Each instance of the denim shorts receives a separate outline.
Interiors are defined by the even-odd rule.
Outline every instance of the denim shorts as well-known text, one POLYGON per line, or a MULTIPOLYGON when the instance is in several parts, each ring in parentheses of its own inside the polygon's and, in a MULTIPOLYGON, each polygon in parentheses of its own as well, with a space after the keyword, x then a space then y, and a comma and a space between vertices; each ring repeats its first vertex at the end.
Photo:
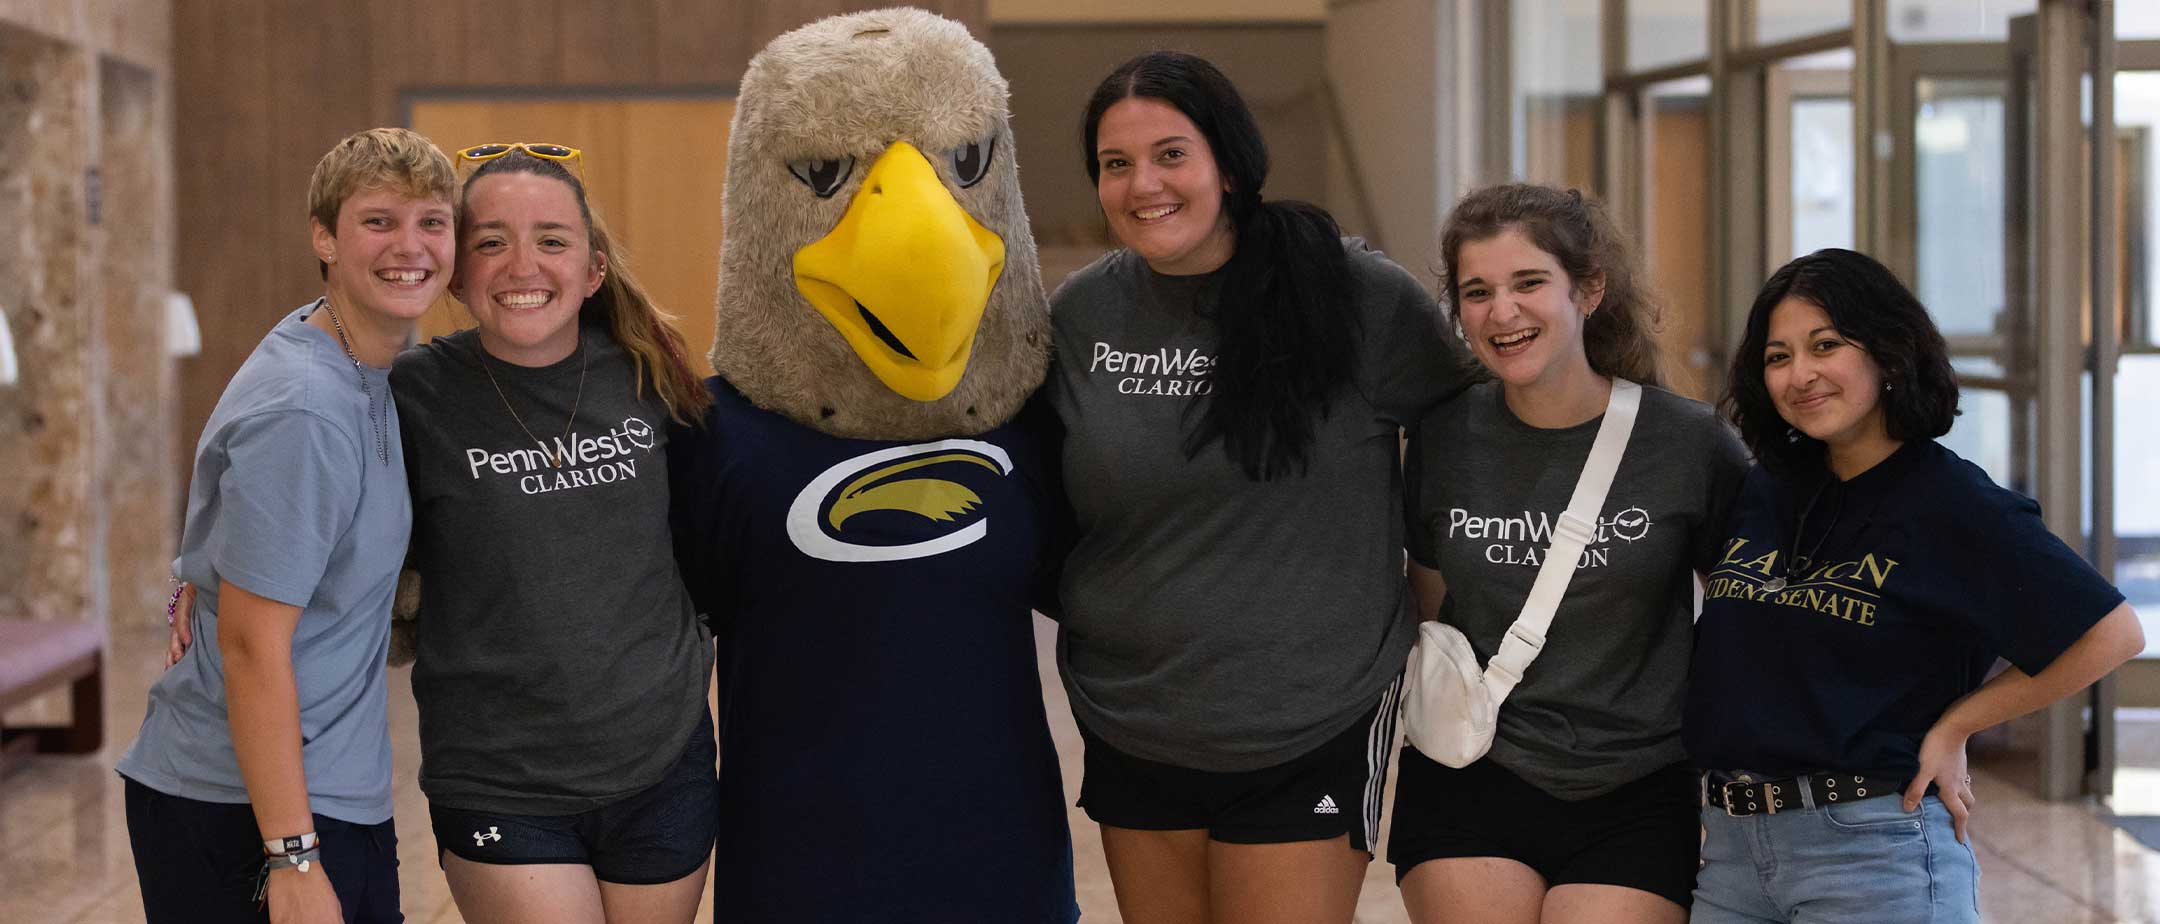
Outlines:
POLYGON ((1902 924, 1978 924, 1978 864, 1970 845, 1956 841, 1950 814, 1936 796, 1927 796, 1917 812, 1904 812, 1900 793, 1821 806, 1811 803, 1776 813, 1733 818, 1715 806, 1701 809, 1706 836, 1690 924, 1748 924, 1802 920, 1824 924, 1894 922, 1902 924))

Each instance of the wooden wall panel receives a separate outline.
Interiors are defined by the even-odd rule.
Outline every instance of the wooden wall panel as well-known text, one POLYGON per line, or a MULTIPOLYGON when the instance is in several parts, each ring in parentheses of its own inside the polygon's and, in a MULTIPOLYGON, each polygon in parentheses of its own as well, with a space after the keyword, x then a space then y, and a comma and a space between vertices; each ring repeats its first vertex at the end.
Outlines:
MULTIPOLYGON (((887 5, 876 0, 631 0, 596 6, 580 0, 533 0, 509 6, 481 0, 393 0, 324 4, 287 0, 222 0, 176 4, 173 28, 180 288, 194 296, 202 322, 204 353, 184 366, 182 437, 188 452, 224 384, 280 314, 320 293, 321 285, 305 236, 305 186, 314 161, 337 139, 351 132, 404 119, 403 93, 428 88, 507 88, 536 97, 564 89, 620 88, 651 92, 730 85, 738 81, 751 53, 779 33, 823 15, 887 5)), ((987 35, 986 0, 936 0, 920 4, 987 35)), ((672 309, 687 318, 701 312, 681 305, 672 309)))
MULTIPOLYGON (((176 207, 180 221, 177 285, 194 298, 203 344, 201 355, 181 362, 180 454, 189 461, 198 435, 223 386, 281 311, 301 302, 303 286, 274 284, 280 275, 315 280, 313 264, 279 266, 273 252, 278 241, 301 233, 293 224, 277 226, 270 194, 273 164, 294 155, 276 151, 270 101, 263 91, 273 79, 268 10, 261 4, 218 5, 185 3, 175 8, 176 48, 174 82, 176 207)), ((304 211, 304 202, 296 199, 285 206, 304 211)))
POLYGON ((662 84, 735 81, 742 74, 754 49, 748 33, 748 22, 755 3, 715 3, 710 0, 655 0, 655 54, 656 80, 662 84))
POLYGON ((665 26, 657 21, 657 8, 650 4, 622 6, 571 0, 558 9, 556 33, 562 41, 558 80, 571 83, 659 83, 654 54, 657 33, 665 26))

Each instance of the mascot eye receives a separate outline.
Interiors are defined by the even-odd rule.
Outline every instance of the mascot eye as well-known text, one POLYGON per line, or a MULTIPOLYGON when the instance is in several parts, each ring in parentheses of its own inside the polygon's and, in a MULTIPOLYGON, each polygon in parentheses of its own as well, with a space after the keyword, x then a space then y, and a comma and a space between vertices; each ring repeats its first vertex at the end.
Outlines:
POLYGON ((820 198, 829 198, 844 184, 851 174, 854 161, 852 157, 842 157, 834 160, 810 159, 795 161, 788 164, 788 168, 793 175, 807 186, 820 198))
POLYGON ((994 155, 994 137, 985 141, 968 143, 956 148, 952 154, 954 173, 961 187, 965 188, 974 186, 985 177, 994 155))

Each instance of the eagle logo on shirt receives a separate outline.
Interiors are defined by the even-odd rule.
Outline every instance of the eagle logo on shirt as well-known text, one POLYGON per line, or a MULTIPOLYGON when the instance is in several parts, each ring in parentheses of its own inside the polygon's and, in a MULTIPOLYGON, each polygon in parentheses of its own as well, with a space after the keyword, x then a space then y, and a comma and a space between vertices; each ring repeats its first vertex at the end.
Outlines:
POLYGON ((1009 455, 997 445, 975 440, 956 439, 879 449, 838 462, 807 483, 790 505, 785 528, 796 549, 816 559, 844 562, 896 561, 934 556, 970 545, 988 534, 990 520, 980 492, 984 480, 1009 476, 1014 468, 1009 455))

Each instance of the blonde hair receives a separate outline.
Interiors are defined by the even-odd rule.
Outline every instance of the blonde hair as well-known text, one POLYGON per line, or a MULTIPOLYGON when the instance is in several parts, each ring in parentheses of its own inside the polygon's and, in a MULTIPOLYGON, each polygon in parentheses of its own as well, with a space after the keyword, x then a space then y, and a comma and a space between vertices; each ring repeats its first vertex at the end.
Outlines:
POLYGON ((1535 246, 1554 257, 1577 289, 1602 276, 1603 298, 1583 326, 1584 347, 1592 369, 1601 375, 1621 377, 1641 384, 1662 385, 1661 356, 1656 337, 1661 311, 1658 299, 1647 285, 1635 250, 1601 203, 1574 190, 1534 184, 1504 184, 1475 190, 1458 203, 1444 224, 1441 236, 1441 283, 1444 307, 1453 315, 1459 302, 1459 255, 1464 244, 1490 239, 1513 227, 1535 246))
MULTIPOLYGON (((425 136, 404 128, 386 127, 365 130, 345 137, 318 161, 310 178, 308 198, 311 218, 335 236, 343 203, 366 188, 385 187, 413 199, 436 198, 456 207, 457 176, 450 159, 425 136)), ((327 265, 319 262, 323 275, 327 277, 327 265)))
POLYGON ((468 197, 476 180, 492 173, 528 173, 558 180, 569 185, 588 229, 590 247, 604 257, 607 271, 598 290, 584 300, 579 317, 603 320, 614 338, 633 359, 635 393, 643 396, 648 378, 675 422, 700 426, 712 396, 690 365, 680 336, 669 323, 673 319, 661 310, 634 275, 628 254, 589 205, 582 181, 558 162, 537 158, 520 151, 486 161, 465 178, 463 190, 468 197))

